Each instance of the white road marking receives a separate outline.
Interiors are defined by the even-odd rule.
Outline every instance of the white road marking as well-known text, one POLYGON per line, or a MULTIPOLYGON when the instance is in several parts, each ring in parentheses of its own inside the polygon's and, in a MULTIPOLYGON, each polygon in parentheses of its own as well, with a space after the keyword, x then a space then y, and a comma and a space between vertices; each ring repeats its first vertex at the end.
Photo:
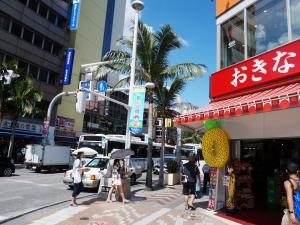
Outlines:
POLYGON ((134 225, 145 225, 149 224, 157 219, 162 216, 171 211, 171 209, 167 208, 164 208, 160 209, 161 210, 155 212, 144 218, 138 222, 133 224, 134 225))
POLYGON ((66 220, 71 218, 76 214, 89 208, 85 206, 79 206, 77 207, 69 207, 61 210, 51 215, 35 221, 29 225, 41 225, 45 224, 50 225, 55 225, 60 223, 66 220))
MULTIPOLYGON (((12 197, 6 197, 8 198, 2 197, 0 198, 0 202, 8 201, 20 199, 24 199, 23 198, 22 196, 14 196, 12 197)), ((1 216, 0 218, 1 220, 1 216)))
POLYGON ((0 217, 0 222, 6 219, 7 219, 7 217, 1 216, 0 217))
POLYGON ((21 183, 31 184, 34 183, 34 182, 26 180, 14 180, 14 182, 21 183))

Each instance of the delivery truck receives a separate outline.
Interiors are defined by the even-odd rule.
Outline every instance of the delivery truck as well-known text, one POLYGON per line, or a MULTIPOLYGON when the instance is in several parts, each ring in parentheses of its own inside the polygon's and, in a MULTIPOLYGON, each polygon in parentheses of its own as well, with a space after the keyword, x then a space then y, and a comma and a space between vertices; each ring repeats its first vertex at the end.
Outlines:
POLYGON ((46 145, 45 148, 41 145, 35 144, 32 145, 27 145, 26 148, 25 161, 25 165, 27 169, 33 169, 37 172, 40 172, 42 170, 49 170, 51 171, 57 169, 61 170, 70 168, 71 156, 71 151, 70 147, 62 146, 50 145, 46 145))

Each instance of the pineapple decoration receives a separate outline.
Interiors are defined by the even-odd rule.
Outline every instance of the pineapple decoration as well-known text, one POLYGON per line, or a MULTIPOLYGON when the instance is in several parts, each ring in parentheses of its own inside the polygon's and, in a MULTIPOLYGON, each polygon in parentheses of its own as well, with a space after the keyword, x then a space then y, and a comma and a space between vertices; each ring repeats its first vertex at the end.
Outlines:
POLYGON ((205 162, 211 167, 214 167, 221 168, 225 166, 229 159, 229 144, 228 137, 224 130, 223 131, 220 127, 219 129, 220 123, 220 122, 216 120, 209 120, 205 121, 204 127, 208 130, 204 135, 202 139, 202 151, 205 162))

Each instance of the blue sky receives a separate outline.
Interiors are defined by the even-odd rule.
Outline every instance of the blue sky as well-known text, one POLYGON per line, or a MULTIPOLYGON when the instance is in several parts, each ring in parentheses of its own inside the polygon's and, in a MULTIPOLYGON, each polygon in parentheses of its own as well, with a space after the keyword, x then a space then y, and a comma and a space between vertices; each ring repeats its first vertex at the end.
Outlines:
POLYGON ((175 51, 171 54, 170 59, 171 64, 186 62, 201 63, 207 65, 207 72, 204 77, 188 82, 182 94, 182 99, 190 102, 198 106, 202 106, 207 104, 209 100, 209 75, 216 70, 216 36, 215 13, 215 4, 209 0, 144 0, 145 8, 142 13, 142 20, 147 24, 157 30, 162 24, 170 24, 180 37, 186 42, 183 48, 175 51))

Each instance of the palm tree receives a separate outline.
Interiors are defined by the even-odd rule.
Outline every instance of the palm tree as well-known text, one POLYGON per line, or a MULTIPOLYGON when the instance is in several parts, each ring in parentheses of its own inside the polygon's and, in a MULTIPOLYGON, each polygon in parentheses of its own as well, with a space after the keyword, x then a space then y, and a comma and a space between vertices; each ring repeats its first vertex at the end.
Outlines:
MULTIPOLYGON (((170 65, 168 58, 171 51, 181 48, 182 46, 179 38, 170 25, 163 25, 158 32, 154 32, 141 22, 139 22, 138 30, 137 53, 137 62, 135 74, 135 81, 139 84, 143 84, 147 82, 151 82, 158 86, 166 80, 178 77, 185 80, 194 78, 203 74, 205 70, 205 66, 201 64, 185 63, 174 65, 170 65)), ((109 74, 117 71, 123 74, 129 75, 130 71, 131 51, 133 43, 132 39, 125 38, 119 41, 120 50, 108 52, 104 57, 103 60, 109 62, 105 65, 100 65, 97 71, 96 79, 103 79, 109 74)), ((147 100, 149 104, 148 119, 148 135, 147 168, 146 189, 152 189, 152 161, 153 111, 153 90, 147 90, 147 100)), ((120 80, 116 87, 120 87, 129 83, 129 77, 120 80)))
POLYGON ((42 101, 42 95, 40 91, 34 88, 33 83, 33 79, 28 76, 21 76, 21 77, 13 79, 11 82, 9 90, 9 96, 4 102, 5 107, 7 107, 8 111, 7 113, 11 116, 12 120, 10 141, 9 145, 8 154, 9 159, 12 155, 15 133, 16 127, 19 117, 24 117, 24 116, 32 113, 35 107, 36 103, 42 101))
POLYGON ((183 90, 185 83, 184 79, 179 78, 175 78, 172 82, 169 88, 164 85, 165 84, 161 84, 154 89, 154 102, 158 116, 162 118, 162 138, 160 156, 160 161, 159 182, 159 186, 162 187, 164 183, 164 173, 163 169, 164 163, 164 158, 166 135, 166 128, 165 119, 169 117, 175 117, 175 112, 171 108, 175 105, 176 99, 179 93, 183 90))

